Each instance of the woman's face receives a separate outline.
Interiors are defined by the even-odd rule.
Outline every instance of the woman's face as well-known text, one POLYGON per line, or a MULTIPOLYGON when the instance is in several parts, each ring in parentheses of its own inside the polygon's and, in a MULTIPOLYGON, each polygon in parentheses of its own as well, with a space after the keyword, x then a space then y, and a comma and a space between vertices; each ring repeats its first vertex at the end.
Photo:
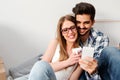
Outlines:
POLYGON ((77 30, 75 25, 72 21, 66 20, 65 20, 63 24, 61 29, 63 37, 66 39, 66 42, 75 42, 77 38, 78 35, 77 30))

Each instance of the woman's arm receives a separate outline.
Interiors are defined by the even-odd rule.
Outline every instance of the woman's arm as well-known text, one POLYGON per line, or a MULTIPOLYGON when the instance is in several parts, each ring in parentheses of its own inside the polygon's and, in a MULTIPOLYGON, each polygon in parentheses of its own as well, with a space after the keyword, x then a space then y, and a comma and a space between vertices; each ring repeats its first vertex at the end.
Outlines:
POLYGON ((66 68, 67 67, 71 66, 79 62, 80 54, 76 54, 78 55, 72 53, 67 60, 61 61, 59 63, 59 61, 52 63, 51 64, 52 68, 53 66, 54 71, 58 71, 66 68))
POLYGON ((49 44, 47 49, 42 57, 42 60, 46 61, 50 63, 51 62, 53 57, 55 53, 56 48, 58 43, 57 39, 53 39, 49 44))
POLYGON ((57 71, 65 68, 69 65, 67 60, 59 62, 60 61, 57 61, 53 63, 52 62, 53 57, 55 53, 57 45, 58 45, 58 43, 57 39, 53 39, 55 40, 52 40, 48 46, 48 47, 45 53, 42 58, 42 60, 46 61, 51 64, 52 67, 54 71, 57 71))
POLYGON ((79 78, 83 70, 82 69, 79 64, 78 64, 77 68, 75 70, 71 75, 69 79, 70 80, 79 80, 79 78))

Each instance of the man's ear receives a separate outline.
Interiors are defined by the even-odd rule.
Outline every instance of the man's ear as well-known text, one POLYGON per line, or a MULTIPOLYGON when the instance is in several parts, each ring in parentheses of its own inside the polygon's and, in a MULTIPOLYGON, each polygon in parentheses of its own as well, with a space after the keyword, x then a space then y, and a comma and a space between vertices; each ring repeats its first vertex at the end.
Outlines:
POLYGON ((93 20, 93 25, 95 22, 95 20, 93 20))
POLYGON ((94 25, 95 21, 94 19, 92 22, 92 25, 94 25))

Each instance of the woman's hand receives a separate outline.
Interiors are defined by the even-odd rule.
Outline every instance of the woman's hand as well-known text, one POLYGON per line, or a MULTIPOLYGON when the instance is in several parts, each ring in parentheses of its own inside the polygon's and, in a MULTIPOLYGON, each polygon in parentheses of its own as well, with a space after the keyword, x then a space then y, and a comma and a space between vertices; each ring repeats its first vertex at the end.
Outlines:
POLYGON ((69 66, 76 64, 74 63, 79 63, 79 59, 81 58, 81 54, 79 54, 71 53, 69 57, 66 61, 67 62, 69 66))
POLYGON ((85 57, 84 59, 80 59, 79 62, 81 68, 89 73, 90 75, 96 72, 97 71, 97 67, 98 65, 97 60, 93 59, 95 58, 89 57, 85 57))

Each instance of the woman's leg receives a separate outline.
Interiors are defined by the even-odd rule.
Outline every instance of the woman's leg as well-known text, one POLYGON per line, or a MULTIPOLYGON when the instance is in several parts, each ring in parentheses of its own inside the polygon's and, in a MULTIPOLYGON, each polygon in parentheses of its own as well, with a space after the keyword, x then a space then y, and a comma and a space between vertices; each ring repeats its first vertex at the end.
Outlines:
POLYGON ((36 62, 32 69, 30 73, 29 78, 28 80, 56 80, 56 78, 53 70, 49 63, 41 60, 41 61, 36 62))
MULTIPOLYGON (((21 77, 16 78, 13 80, 28 80, 28 78, 29 74, 25 75, 21 77)), ((10 80, 11 80, 11 79, 10 78, 10 80)))
POLYGON ((102 78, 102 80, 119 80, 120 78, 119 74, 120 76, 120 49, 113 47, 108 47, 104 49, 101 54, 100 58, 98 59, 99 65, 98 69, 99 67, 99 72, 102 78))

